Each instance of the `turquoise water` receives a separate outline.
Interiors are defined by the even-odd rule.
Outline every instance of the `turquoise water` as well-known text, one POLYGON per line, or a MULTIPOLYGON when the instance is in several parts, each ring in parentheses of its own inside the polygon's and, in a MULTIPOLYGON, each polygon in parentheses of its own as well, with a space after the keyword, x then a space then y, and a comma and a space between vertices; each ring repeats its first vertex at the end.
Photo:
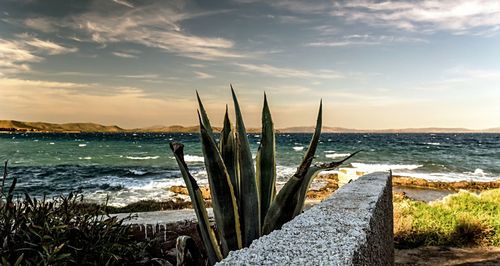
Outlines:
MULTIPOLYGON (((201 183, 206 183, 206 174, 203 168, 203 162, 198 134, 28 134, 0 134, 0 159, 4 160, 8 159, 10 176, 18 177, 18 191, 40 196, 45 195, 52 196, 76 190, 82 192, 90 199, 101 200, 110 194, 112 204, 121 205, 143 199, 165 199, 172 196, 164 189, 172 185, 179 185, 183 183, 169 148, 169 142, 175 141, 185 143, 186 160, 193 174, 201 183)), ((394 173, 436 180, 450 181, 457 180, 476 180, 481 181, 500 180, 500 134, 332 134, 322 134, 320 145, 316 154, 316 162, 324 162, 340 159, 357 150, 364 150, 344 167, 353 167, 366 172, 392 169, 394 173)), ((310 134, 277 134, 277 157, 279 181, 283 181, 292 174, 302 158, 310 139, 310 134)), ((249 138, 254 155, 261 137, 257 134, 250 134, 249 138)))

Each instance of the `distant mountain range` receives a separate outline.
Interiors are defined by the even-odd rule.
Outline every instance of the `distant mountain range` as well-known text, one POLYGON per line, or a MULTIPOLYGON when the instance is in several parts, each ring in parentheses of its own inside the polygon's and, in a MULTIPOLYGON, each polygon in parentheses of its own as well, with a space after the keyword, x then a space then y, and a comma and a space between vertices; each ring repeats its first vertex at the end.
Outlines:
MULTIPOLYGON (((5 132, 50 132, 73 133, 98 132, 116 133, 127 132, 149 132, 182 133, 194 133, 199 131, 199 126, 189 126, 187 127, 178 125, 166 126, 155 126, 143 128, 125 129, 115 125, 107 126, 94 123, 70 123, 60 124, 41 122, 27 122, 11 120, 0 120, 0 131, 5 132)), ((389 129, 377 130, 364 130, 335 127, 323 127, 322 132, 327 133, 500 133, 500 127, 481 130, 474 130, 463 128, 435 128, 437 127, 421 128, 389 129)), ((284 133, 306 133, 313 132, 314 127, 288 127, 286 128, 277 129, 277 132, 284 133)), ((253 133, 261 132, 259 128, 248 128, 246 132, 253 133)), ((215 127, 214 130, 219 131, 220 127, 215 127)))

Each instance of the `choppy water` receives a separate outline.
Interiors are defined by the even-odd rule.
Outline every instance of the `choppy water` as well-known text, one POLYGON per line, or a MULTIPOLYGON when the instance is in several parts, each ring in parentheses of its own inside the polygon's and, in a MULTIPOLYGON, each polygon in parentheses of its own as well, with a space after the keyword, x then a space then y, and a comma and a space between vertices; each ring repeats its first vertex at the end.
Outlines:
MULTIPOLYGON (((201 183, 206 183, 206 174, 203 168, 203 161, 198 134, 20 134, 0 134, 0 160, 8 159, 10 176, 18 176, 18 191, 40 196, 45 194, 50 196, 77 190, 82 191, 88 198, 103 199, 109 194, 113 205, 122 205, 143 199, 166 199, 172 195, 164 189, 172 185, 179 185, 183 183, 168 145, 172 141, 179 141, 185 144, 186 159, 193 174, 201 183)), ((339 159, 357 150, 364 150, 345 166, 354 167, 367 172, 392 169, 395 174, 401 174, 435 180, 451 181, 456 180, 477 180, 481 181, 500 180, 500 134, 322 134, 320 145, 316 154, 316 162, 325 162, 339 159)), ((278 134, 277 139, 277 155, 279 180, 283 181, 292 174, 300 162, 310 140, 311 134, 278 134)), ((250 134, 251 147, 255 155, 260 138, 259 134, 250 134)))

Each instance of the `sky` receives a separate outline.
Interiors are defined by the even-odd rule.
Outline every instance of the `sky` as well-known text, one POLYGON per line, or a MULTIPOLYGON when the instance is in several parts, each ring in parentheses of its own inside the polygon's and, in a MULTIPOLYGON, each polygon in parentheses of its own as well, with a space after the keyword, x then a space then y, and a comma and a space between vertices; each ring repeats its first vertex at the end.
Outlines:
POLYGON ((455 0, 451 1, 301 1, 289 0, 173 1, 103 0, 96 1, 68 0, 0 0, 0 119, 57 122, 93 122, 130 128, 157 125, 193 125, 197 123, 195 90, 200 93, 213 124, 221 125, 226 103, 232 109, 230 83, 238 95, 247 127, 259 126, 264 91, 267 95, 276 127, 303 126, 313 125, 320 99, 324 105, 324 125, 363 129, 426 127, 464 127, 476 129, 500 127, 500 1, 455 0))

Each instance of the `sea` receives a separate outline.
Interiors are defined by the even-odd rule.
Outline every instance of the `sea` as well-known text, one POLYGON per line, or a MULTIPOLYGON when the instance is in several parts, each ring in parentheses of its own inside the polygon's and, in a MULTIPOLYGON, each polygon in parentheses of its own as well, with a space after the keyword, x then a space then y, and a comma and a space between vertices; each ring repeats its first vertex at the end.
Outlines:
MULTIPOLYGON (((122 206, 142 200, 168 200, 174 195, 167 190, 171 186, 184 184, 169 146, 169 142, 182 142, 185 146, 185 158, 191 172, 200 184, 207 184, 206 173, 198 134, 178 133, 87 133, 76 134, 62 133, 1 133, 0 138, 0 157, 2 161, 8 160, 8 176, 5 186, 9 185, 13 177, 18 177, 16 192, 20 194, 27 193, 35 197, 54 197, 72 192, 82 193, 87 200, 102 202, 107 199, 109 205, 122 206)), ((342 166, 365 172, 385 171, 392 170, 394 174, 420 178, 435 181, 489 181, 500 180, 500 134, 379 134, 323 133, 315 157, 315 163, 337 161, 358 150, 363 151, 342 166)), ((283 183, 294 173, 306 151, 312 134, 297 133, 295 134, 277 134, 277 166, 278 182, 283 183)), ((248 134, 254 156, 260 142, 260 134, 248 134)))

